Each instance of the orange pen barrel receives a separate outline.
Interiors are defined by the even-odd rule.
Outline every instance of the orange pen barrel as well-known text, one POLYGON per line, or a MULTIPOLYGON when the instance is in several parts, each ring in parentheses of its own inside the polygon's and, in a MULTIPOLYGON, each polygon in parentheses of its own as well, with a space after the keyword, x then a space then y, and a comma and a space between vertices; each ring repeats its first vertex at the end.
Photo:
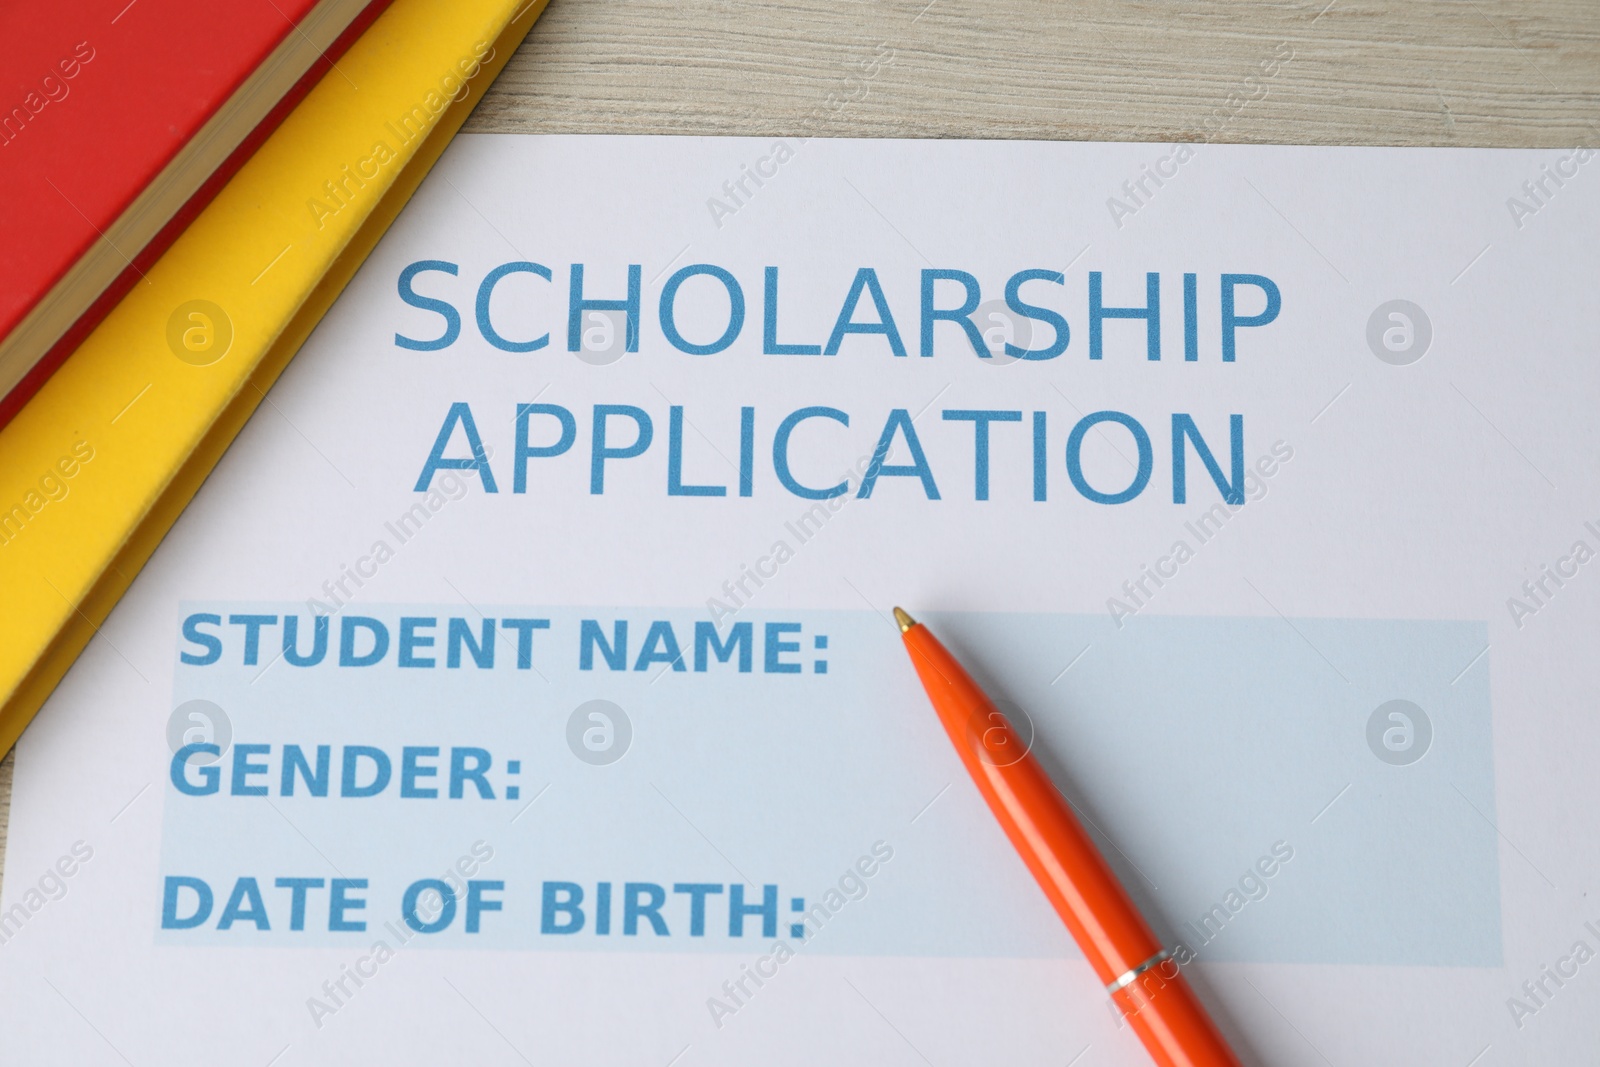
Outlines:
POLYGON ((1237 1067, 1239 1063, 1174 962, 1161 945, 1063 797, 1005 717, 929 630, 903 617, 903 641, 934 706, 961 759, 1004 830, 1136 1034, 1160 1067, 1237 1067))

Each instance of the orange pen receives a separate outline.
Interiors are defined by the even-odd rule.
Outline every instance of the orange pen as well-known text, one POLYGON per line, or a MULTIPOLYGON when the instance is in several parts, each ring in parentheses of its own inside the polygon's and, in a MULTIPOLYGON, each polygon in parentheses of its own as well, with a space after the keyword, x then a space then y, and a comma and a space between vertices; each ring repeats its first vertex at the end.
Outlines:
POLYGON ((955 659, 926 628, 896 606, 894 614, 913 664, 961 759, 993 813, 1154 1061, 1162 1067, 1240 1067, 1237 1059, 1185 979, 1170 951, 1164 950, 1062 796, 1003 715, 955 659))

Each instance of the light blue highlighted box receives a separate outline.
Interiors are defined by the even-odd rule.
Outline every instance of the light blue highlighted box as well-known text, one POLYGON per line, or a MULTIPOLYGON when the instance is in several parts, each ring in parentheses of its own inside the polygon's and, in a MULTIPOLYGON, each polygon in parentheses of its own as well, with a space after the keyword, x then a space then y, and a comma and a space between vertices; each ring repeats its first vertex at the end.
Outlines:
MULTIPOLYGON (((242 628, 220 625, 226 652, 216 664, 176 666, 174 704, 203 698, 224 709, 235 745, 267 744, 266 797, 229 794, 234 753, 224 753, 219 794, 189 797, 165 781, 162 875, 204 878, 216 895, 210 920, 191 930, 153 928, 160 944, 367 945, 389 922, 399 929, 404 888, 426 878, 504 882, 474 935, 463 920, 409 943, 486 949, 741 952, 771 946, 756 915, 733 937, 726 907, 736 882, 750 903, 777 886, 777 936, 790 938, 794 901, 849 900, 807 942, 808 953, 1059 958, 1078 953, 967 779, 886 617, 870 611, 741 612, 754 642, 749 674, 712 656, 695 671, 696 610, 482 607, 494 618, 542 618, 529 669, 517 669, 517 632, 498 627, 492 668, 478 667, 469 649, 447 667, 446 618, 465 615, 476 635, 481 619, 461 606, 374 605, 361 609, 397 635, 401 616, 437 618, 431 668, 399 667, 396 647, 375 666, 292 666, 280 657, 281 627, 262 628, 257 664, 242 663, 242 628), (282 878, 364 879, 366 933, 327 931, 327 890, 309 892, 305 929, 291 932, 282 878), (573 711, 597 698, 623 709, 631 734, 622 758, 603 764, 574 755, 573 711), (283 745, 331 746, 330 796, 281 795, 280 757, 283 745), (341 750, 364 745, 391 754, 393 782, 375 797, 338 797, 341 750), (571 882, 585 889, 585 928, 570 934, 541 933, 544 883, 571 882), (629 622, 626 669, 611 670, 601 649, 579 670, 581 620, 629 622), (487 750, 492 799, 447 796, 451 748, 487 750), (400 796, 401 752, 408 746, 439 747, 435 800, 400 796), (628 883, 663 886, 665 937, 643 916, 624 934, 621 898, 628 883), (250 920, 215 929, 238 877, 256 877, 271 929, 250 920), (652 621, 668 623, 683 655, 678 669, 661 659, 637 663, 652 621), (769 623, 799 624, 774 662, 798 672, 770 673, 763 643, 769 623), (711 884, 700 936, 690 934, 689 899, 675 884, 711 884), (612 884, 610 931, 596 932, 598 883, 612 884), (876 844, 894 855, 851 877, 876 844)), ((1119 629, 1106 616, 928 613, 926 620, 998 700, 1032 724, 1035 748, 1168 944, 1182 941, 1203 960, 1494 967, 1501 954, 1486 626, 1482 622, 1136 617, 1119 629), (1432 727, 1425 754, 1408 765, 1385 762, 1368 745, 1368 718, 1391 699, 1413 701, 1432 727)), ((311 624, 301 605, 189 604, 183 613, 301 615, 300 648, 310 647, 311 624)))

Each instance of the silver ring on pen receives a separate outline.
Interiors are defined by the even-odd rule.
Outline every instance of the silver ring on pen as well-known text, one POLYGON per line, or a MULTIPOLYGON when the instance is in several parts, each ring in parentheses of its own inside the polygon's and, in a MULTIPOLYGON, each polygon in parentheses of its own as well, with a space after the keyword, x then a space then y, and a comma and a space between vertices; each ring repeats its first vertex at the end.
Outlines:
POLYGON ((1131 984, 1141 975, 1156 966, 1172 958, 1174 954, 1171 949, 1163 949, 1148 959, 1127 971, 1106 986, 1107 994, 1113 994, 1131 984))

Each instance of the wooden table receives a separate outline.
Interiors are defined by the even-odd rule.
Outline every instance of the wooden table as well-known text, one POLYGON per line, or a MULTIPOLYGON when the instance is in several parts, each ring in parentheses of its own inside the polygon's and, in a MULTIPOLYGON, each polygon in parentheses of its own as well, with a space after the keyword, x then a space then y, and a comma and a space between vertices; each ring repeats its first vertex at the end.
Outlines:
MULTIPOLYGON (((1600 4, 1590 0, 1436 0, 1250 4, 1207 0, 1059 3, 1042 0, 762 0, 741 4, 698 0, 554 0, 465 127, 470 132, 685 134, 996 138, 1525 147, 1600 146, 1600 4)), ((0 761, 0 856, 8 823, 13 757, 0 761)))

